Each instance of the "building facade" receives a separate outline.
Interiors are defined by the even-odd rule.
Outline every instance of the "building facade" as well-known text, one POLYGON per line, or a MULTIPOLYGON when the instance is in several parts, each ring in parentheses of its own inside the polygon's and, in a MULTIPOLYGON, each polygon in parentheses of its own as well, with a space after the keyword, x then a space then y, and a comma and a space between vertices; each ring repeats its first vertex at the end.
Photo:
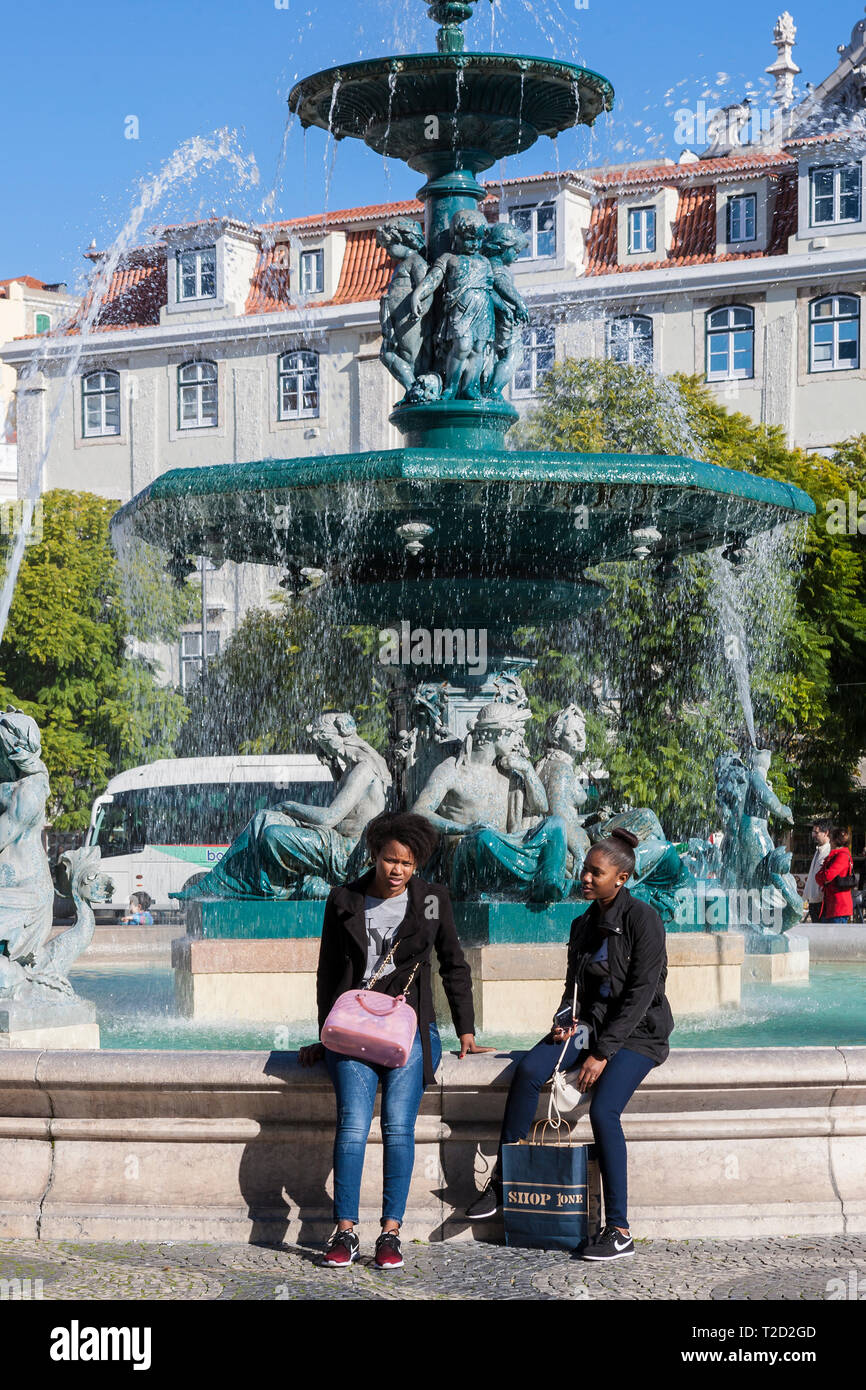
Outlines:
MULTIPOLYGON (((685 149, 679 159, 490 182, 482 209, 490 220, 512 220, 528 234, 529 245, 513 271, 534 318, 510 395, 522 411, 531 408, 546 370, 564 356, 603 357, 703 377, 724 404, 784 430, 791 443, 822 452, 866 429, 866 374, 861 337, 866 291, 866 21, 858 23, 833 72, 800 103, 793 100, 793 21, 783 14, 774 33, 776 94, 769 124, 756 122, 746 103, 712 114, 702 155, 685 149)), ((392 267, 374 232, 386 217, 422 217, 422 204, 411 201, 345 210, 259 227, 226 218, 158 230, 154 243, 112 259, 96 255, 91 297, 67 333, 16 341, 0 349, 6 370, 17 372, 18 486, 22 496, 35 485, 80 488, 123 502, 167 469, 395 447, 402 441, 387 419, 401 392, 379 360, 379 300, 392 267)), ((225 566, 207 577, 208 635, 190 629, 176 653, 162 653, 167 679, 183 684, 200 670, 202 643, 213 655, 251 604, 265 601, 279 577, 252 567, 225 566)))

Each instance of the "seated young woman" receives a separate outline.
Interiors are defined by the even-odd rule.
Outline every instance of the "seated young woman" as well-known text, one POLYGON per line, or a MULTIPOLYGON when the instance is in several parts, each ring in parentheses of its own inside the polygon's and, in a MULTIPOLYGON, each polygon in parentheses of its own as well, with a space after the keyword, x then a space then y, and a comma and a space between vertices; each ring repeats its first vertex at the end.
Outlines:
POLYGON ((591 1092, 589 1115, 599 1160, 606 1218, 600 1235, 581 1249, 582 1258, 597 1262, 635 1255, 627 1214, 627 1154, 620 1116, 632 1095, 651 1070, 666 1059, 674 1020, 664 991, 667 968, 664 927, 657 911, 631 894, 625 886, 634 869, 637 836, 618 828, 588 852, 580 874, 582 896, 592 904, 571 926, 564 994, 550 1033, 525 1055, 515 1071, 508 1095, 497 1159, 489 1182, 466 1214, 473 1221, 492 1218, 502 1205, 501 1146, 526 1138, 535 1116, 542 1087, 551 1077, 567 1041, 561 1067, 576 1073, 580 1092, 591 1092), (589 1049, 580 1049, 576 1037, 580 1023, 589 1027, 589 1049), (570 1015, 576 986, 579 1003, 577 1019, 570 1015))
POLYGON ((433 1083, 442 1052, 432 998, 431 967, 434 950, 460 1045, 459 1057, 490 1050, 475 1043, 471 972, 459 944, 447 887, 422 880, 415 871, 432 857, 439 835, 425 818, 411 813, 384 813, 366 826, 366 845, 375 865, 353 882, 332 889, 326 903, 317 971, 319 1029, 340 994, 369 985, 392 996, 403 994, 419 1020, 410 1056, 401 1068, 373 1065, 314 1044, 299 1051, 302 1066, 324 1059, 336 1093, 337 1121, 334 1149, 334 1232, 327 1245, 324 1264, 344 1268, 359 1258, 359 1240, 356 1234, 365 1151, 378 1087, 382 1088, 383 1190, 381 1233, 376 1242, 374 1264, 381 1269, 396 1269, 404 1263, 399 1233, 407 1202, 414 1161, 414 1130, 424 1088, 433 1083))

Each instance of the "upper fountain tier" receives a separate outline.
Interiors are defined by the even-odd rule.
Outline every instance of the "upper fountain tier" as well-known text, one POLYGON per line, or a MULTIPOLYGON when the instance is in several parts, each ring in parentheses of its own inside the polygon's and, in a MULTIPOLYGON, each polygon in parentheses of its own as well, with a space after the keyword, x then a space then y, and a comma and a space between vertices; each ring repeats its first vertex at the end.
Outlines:
POLYGON ((600 113, 613 107, 613 88, 605 78, 582 67, 558 60, 508 54, 464 52, 461 23, 472 15, 472 3, 447 2, 430 5, 429 15, 443 26, 437 36, 437 52, 377 58, 335 67, 302 80, 290 93, 289 105, 304 127, 315 125, 332 133, 336 139, 361 138, 380 155, 398 158, 431 178, 456 170, 482 171, 498 159, 530 148, 541 134, 553 137, 579 123, 591 125, 600 113))

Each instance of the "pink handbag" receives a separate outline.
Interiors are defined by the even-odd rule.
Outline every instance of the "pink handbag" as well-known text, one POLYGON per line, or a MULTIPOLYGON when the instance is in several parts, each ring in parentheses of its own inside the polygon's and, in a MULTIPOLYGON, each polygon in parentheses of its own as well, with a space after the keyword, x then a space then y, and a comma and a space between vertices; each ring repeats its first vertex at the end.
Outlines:
POLYGON ((394 950, 393 946, 379 969, 364 988, 346 991, 336 999, 322 1027, 320 1042, 329 1050, 370 1063, 395 1068, 405 1065, 411 1052, 417 1028, 417 1016, 405 998, 417 970, 416 966, 403 994, 395 997, 375 992, 372 988, 394 950))

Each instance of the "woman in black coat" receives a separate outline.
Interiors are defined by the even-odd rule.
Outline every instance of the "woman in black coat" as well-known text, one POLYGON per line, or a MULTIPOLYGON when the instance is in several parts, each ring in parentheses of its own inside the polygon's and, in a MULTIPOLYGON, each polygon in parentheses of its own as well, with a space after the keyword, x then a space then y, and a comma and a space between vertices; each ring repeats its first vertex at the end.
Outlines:
POLYGON ((576 1069, 580 1091, 593 1090, 589 1114, 599 1157, 605 1205, 605 1224, 601 1235, 582 1250, 584 1260, 616 1259, 635 1254, 627 1218, 627 1158, 621 1122, 622 1110, 648 1073, 667 1058, 673 1019, 664 991, 667 968, 664 926, 656 910, 630 894, 625 885, 634 870, 636 836, 620 828, 589 850, 580 873, 582 896, 592 902, 589 910, 572 923, 565 988, 552 1031, 522 1058, 511 1083, 500 1140, 500 1155, 489 1183, 466 1214, 474 1221, 489 1218, 499 1210, 502 1201, 501 1146, 526 1138, 535 1115, 540 1091, 558 1064, 565 1070, 576 1069), (581 1024, 589 1029, 589 1048, 582 1048, 576 1035, 581 1024), (577 1018, 572 1015, 575 986, 578 1000, 577 1018))
POLYGON ((303 1066, 324 1058, 336 1091, 338 1118, 334 1149, 334 1214, 336 1229, 326 1249, 325 1264, 344 1267, 358 1259, 359 1243, 354 1228, 359 1218, 359 1198, 365 1151, 378 1086, 382 1084, 382 1129, 384 1157, 382 1233, 376 1243, 375 1262, 379 1268, 396 1268, 403 1264, 399 1234, 409 1190, 414 1159, 414 1130, 423 1091, 433 1081, 442 1054, 432 998, 432 957, 434 949, 460 1044, 460 1056, 486 1051, 475 1043, 471 975, 459 943, 447 888, 416 877, 416 867, 429 861, 438 840, 437 833, 423 817, 409 813, 379 815, 366 828, 367 849, 376 864, 354 882, 332 889, 325 908, 317 974, 319 1029, 339 995, 366 986, 394 996, 403 994, 419 1018, 412 1053, 403 1067, 389 1068, 339 1054, 317 1044, 300 1051, 303 1066))

